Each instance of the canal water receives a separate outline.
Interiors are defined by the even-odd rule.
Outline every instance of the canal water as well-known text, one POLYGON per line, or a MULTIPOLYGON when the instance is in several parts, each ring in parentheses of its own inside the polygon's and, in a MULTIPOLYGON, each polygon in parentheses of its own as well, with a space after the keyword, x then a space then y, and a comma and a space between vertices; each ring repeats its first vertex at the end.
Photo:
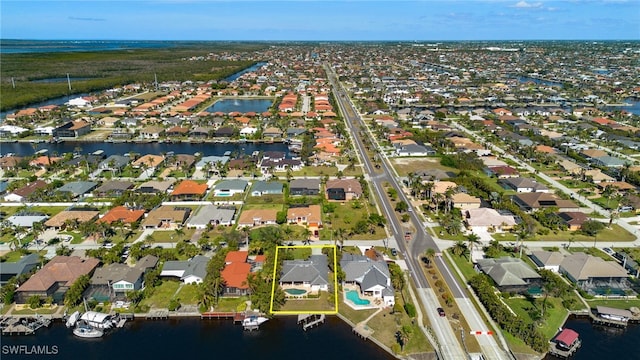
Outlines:
POLYGON ((49 155, 54 156, 54 154, 61 155, 65 153, 77 152, 83 154, 92 153, 101 149, 107 157, 114 154, 120 155, 132 152, 142 155, 151 154, 160 154, 170 152, 177 154, 192 154, 199 153, 205 156, 217 155, 221 156, 227 151, 250 155, 255 151, 274 151, 285 152, 288 158, 290 154, 287 144, 283 143, 166 143, 119 143, 85 142, 41 143, 28 143, 20 142, 8 143, 4 142, 0 144, 0 155, 5 155, 11 153, 21 156, 33 155, 37 151, 47 149, 49 155))
POLYGON ((352 333, 351 327, 336 317, 328 317, 327 321, 318 327, 304 331, 297 323, 295 317, 278 317, 264 323, 257 332, 244 331, 240 325, 235 325, 229 320, 211 320, 189 319, 153 321, 138 320, 125 324, 124 328, 115 330, 101 338, 95 339, 81 339, 76 337, 61 323, 55 323, 49 329, 43 328, 32 336, 4 336, 0 338, 3 352, 0 356, 3 360, 44 358, 108 360, 119 359, 245 359, 250 360, 293 359, 310 360, 343 359, 389 360, 394 358, 369 341, 363 340, 352 333), (55 349, 57 353, 48 355, 9 355, 5 352, 15 345, 25 345, 29 348, 34 345, 45 346, 50 349, 55 349))
POLYGON ((218 101, 213 105, 205 110, 211 113, 218 112, 228 113, 233 112, 247 113, 252 112, 261 113, 267 111, 272 105, 272 100, 266 99, 223 99, 218 101))

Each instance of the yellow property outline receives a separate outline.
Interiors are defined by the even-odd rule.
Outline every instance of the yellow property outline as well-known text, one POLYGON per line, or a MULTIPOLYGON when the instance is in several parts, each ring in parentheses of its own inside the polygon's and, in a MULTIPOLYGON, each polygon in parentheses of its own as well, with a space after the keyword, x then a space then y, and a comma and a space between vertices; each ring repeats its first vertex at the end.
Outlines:
POLYGON ((269 313, 276 315, 295 315, 312 313, 313 314, 319 314, 334 315, 338 313, 338 298, 337 267, 337 249, 336 245, 295 245, 291 246, 277 246, 274 264, 272 288, 270 302, 270 306, 269 313), (335 303, 334 306, 335 310, 330 311, 326 310, 322 311, 318 310, 300 311, 273 311, 273 306, 275 290, 277 281, 276 281, 280 276, 276 274, 278 261, 278 253, 280 248, 284 249, 305 248, 332 248, 334 256, 333 257, 334 299, 335 303))

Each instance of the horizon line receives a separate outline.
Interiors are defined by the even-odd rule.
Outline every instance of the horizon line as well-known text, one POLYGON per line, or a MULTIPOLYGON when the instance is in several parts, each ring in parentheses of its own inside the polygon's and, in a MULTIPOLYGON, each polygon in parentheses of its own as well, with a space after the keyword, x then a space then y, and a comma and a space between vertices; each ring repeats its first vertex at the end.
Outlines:
POLYGON ((139 42, 143 41, 150 42, 261 42, 265 43, 272 42, 403 42, 412 43, 435 42, 529 42, 552 41, 625 41, 640 42, 640 39, 574 39, 447 39, 425 39, 419 40, 397 39, 393 40, 371 39, 366 40, 362 39, 340 40, 321 39, 313 40, 276 40, 222 39, 213 40, 177 39, 168 39, 164 40, 152 39, 101 39, 97 38, 93 39, 65 39, 13 38, 0 38, 0 45, 2 41, 135 41, 139 42))

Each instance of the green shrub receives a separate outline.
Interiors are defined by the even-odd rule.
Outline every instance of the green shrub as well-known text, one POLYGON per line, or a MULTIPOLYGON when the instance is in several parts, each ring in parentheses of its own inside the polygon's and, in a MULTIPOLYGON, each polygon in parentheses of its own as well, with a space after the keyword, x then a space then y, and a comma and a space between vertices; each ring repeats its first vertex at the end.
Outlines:
POLYGON ((406 312, 408 316, 412 317, 412 318, 416 316, 416 309, 414 305, 410 303, 406 303, 404 306, 405 312, 406 312))

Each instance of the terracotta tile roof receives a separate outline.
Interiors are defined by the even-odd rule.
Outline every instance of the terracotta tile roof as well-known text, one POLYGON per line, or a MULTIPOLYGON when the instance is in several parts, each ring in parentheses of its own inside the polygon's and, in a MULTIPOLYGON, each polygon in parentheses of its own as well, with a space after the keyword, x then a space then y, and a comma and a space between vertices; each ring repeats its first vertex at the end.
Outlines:
POLYGON ((248 256, 248 252, 246 251, 229 251, 226 256, 225 258, 225 262, 227 263, 238 262, 242 263, 246 262, 248 256))
POLYGON ((144 209, 137 210, 128 208, 123 206, 118 206, 110 210, 101 218, 96 222, 104 222, 110 224, 116 221, 121 220, 125 223, 129 224, 138 221, 144 215, 145 211, 144 209))
POLYGON ((100 211, 62 211, 49 219, 45 222, 45 226, 50 227, 62 227, 67 220, 76 220, 80 223, 88 222, 98 217, 100 211))
POLYGON ((204 195, 207 190, 207 183, 201 184, 191 180, 185 180, 178 184, 175 188, 171 194, 171 196, 186 195, 204 195))
POLYGON ((221 271, 221 275, 227 287, 230 287, 242 289, 246 289, 249 287, 247 281, 247 277, 251 269, 251 265, 247 263, 241 262, 234 262, 225 266, 225 268, 221 271))

